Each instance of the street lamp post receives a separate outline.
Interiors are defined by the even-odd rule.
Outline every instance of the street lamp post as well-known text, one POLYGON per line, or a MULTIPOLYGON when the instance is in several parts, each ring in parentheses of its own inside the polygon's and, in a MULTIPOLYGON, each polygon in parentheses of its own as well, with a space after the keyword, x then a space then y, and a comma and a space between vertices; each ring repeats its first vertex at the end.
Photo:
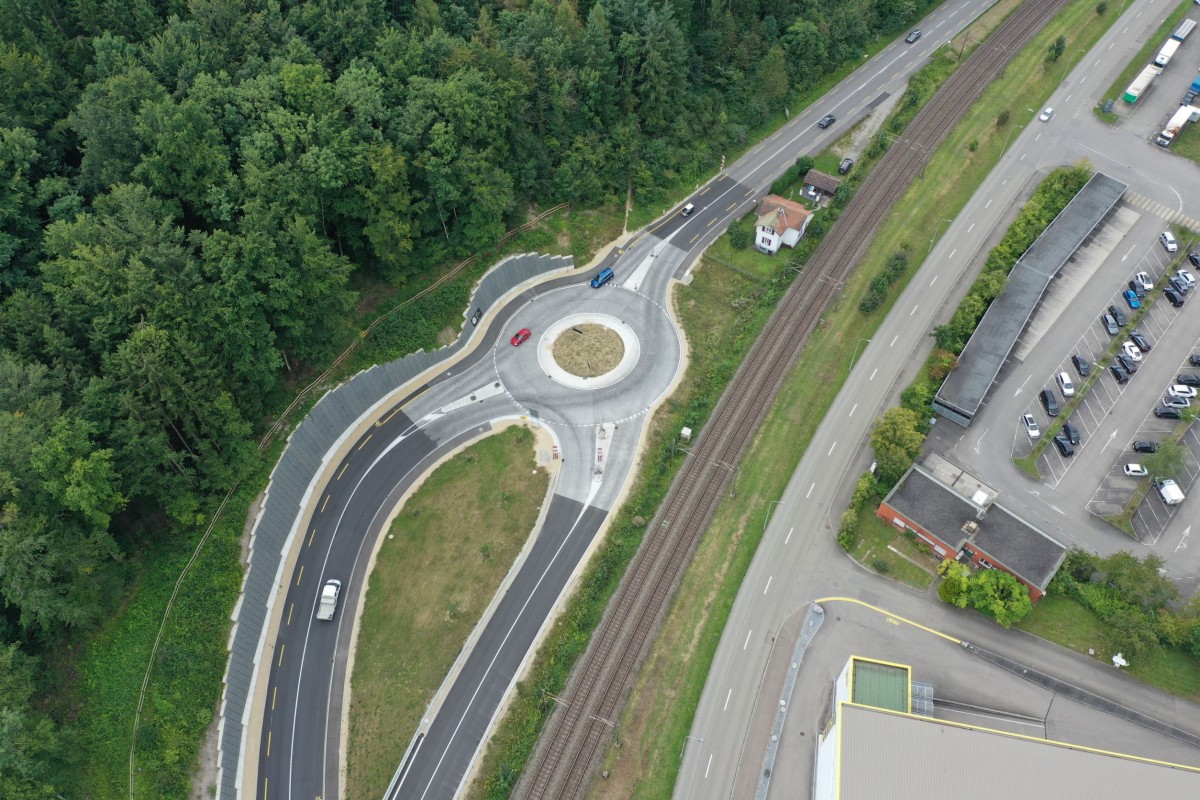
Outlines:
POLYGON ((695 737, 690 735, 686 735, 681 748, 680 754, 680 758, 682 758, 688 740, 691 739, 701 743, 705 742, 703 738, 695 737))
POLYGON ((1007 135, 1003 146, 1002 147, 1002 153, 1007 150, 1007 145, 1012 134, 1014 130, 1021 129, 1025 126, 1023 125, 1018 125, 1010 129, 1007 135))
POLYGON ((862 343, 870 343, 871 339, 864 338, 859 340, 856 344, 852 357, 850 361, 849 368, 852 371, 857 355, 858 350, 862 343))
MULTIPOLYGON (((1067 73, 1071 66, 1069 59, 1069 54, 1067 59, 1067 63, 1064 69, 1063 75, 1060 79, 1060 83, 1064 82, 1067 73)), ((1087 54, 1083 49, 1077 49, 1070 54, 1080 53, 1078 54, 1087 54)))
POLYGON ((724 461, 720 460, 714 460, 712 463, 717 466, 724 468, 730 471, 732 475, 732 481, 730 497, 735 499, 736 495, 736 486, 740 464, 737 466, 731 465, 724 461))
POLYGON ((952 220, 943 218, 936 224, 934 233, 931 238, 927 255, 931 252, 934 242, 937 237, 943 223, 952 224, 952 220))
POLYGON ((763 527, 764 534, 768 523, 773 505, 782 505, 782 501, 775 500, 777 501, 769 501, 768 506, 764 520, 763 527))

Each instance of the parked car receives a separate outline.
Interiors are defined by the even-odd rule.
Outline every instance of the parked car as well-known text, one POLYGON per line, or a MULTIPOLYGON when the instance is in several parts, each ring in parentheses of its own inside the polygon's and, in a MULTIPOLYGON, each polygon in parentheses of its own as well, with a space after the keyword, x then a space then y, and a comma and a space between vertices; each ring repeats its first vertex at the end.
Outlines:
POLYGON ((1150 275, 1144 271, 1140 271, 1134 275, 1133 282, 1145 292, 1149 292, 1153 290, 1154 286, 1154 282, 1150 275))
POLYGON ((1189 356, 1189 363, 1193 366, 1200 367, 1200 354, 1193 354, 1189 356))
POLYGON ((1130 309, 1135 310, 1140 308, 1140 300, 1136 292, 1131 289, 1126 289, 1122 294, 1126 302, 1130 309))
POLYGON ((1164 231, 1160 236, 1160 241, 1166 251, 1170 253, 1174 253, 1178 251, 1178 245, 1176 239, 1171 231, 1164 231))
POLYGON ((1149 473, 1145 466, 1135 463, 1124 464, 1123 471, 1126 476, 1133 477, 1146 477, 1149 473))
POLYGON ((840 163, 838 169, 839 174, 845 174, 850 171, 854 164, 854 160, 850 158, 844 158, 840 163))
POLYGON ((1072 422, 1067 422, 1063 425, 1062 432, 1072 445, 1079 445, 1081 441, 1080 434, 1077 427, 1072 422))
POLYGON ((691 215, 694 211, 695 207, 694 203, 687 203, 681 210, 681 215, 686 217, 691 215))
POLYGON ((1056 377, 1056 381, 1064 398, 1072 397, 1075 393, 1075 389, 1071 380, 1067 372, 1061 370, 1056 377))
POLYGON ((1158 418, 1165 419, 1181 420, 1183 416, 1182 410, 1178 408, 1166 406, 1159 406, 1154 409, 1154 416, 1158 418))
POLYGON ((1074 354, 1071 358, 1072 363, 1077 372, 1080 377, 1087 377, 1091 371, 1091 364, 1089 360, 1081 354, 1074 354))
POLYGON ((1109 305, 1108 310, 1109 314, 1112 315, 1116 322, 1121 327, 1125 327, 1127 323, 1127 319, 1122 309, 1115 305, 1109 305))
POLYGON ((1177 383, 1191 387, 1200 387, 1200 376, 1193 373, 1182 373, 1176 376, 1177 383))
POLYGON ((1190 386, 1181 384, 1174 384, 1168 387, 1168 395, 1175 397, 1192 398, 1197 398, 1197 390, 1194 386, 1190 386))
POLYGON ((1141 284, 1134 280, 1130 280, 1127 284, 1130 290, 1134 292, 1139 300, 1146 298, 1146 290, 1141 285, 1141 284))
POLYGON ((1196 267, 1200 267, 1200 254, 1195 251, 1191 251, 1188 255, 1188 260, 1192 265, 1196 267))
POLYGON ((1120 384, 1128 383, 1130 377, 1129 373, 1120 366, 1115 363, 1108 368, 1116 381, 1120 384))
POLYGON ((1152 351, 1152 346, 1148 339, 1138 330, 1132 330, 1129 335, 1132 342, 1144 353, 1148 353, 1152 351))
POLYGON ((1117 363, 1131 376, 1136 374, 1139 368, 1139 364, 1125 354, 1121 353, 1116 356, 1117 363))
POLYGON ((522 328, 510 339, 512 346, 518 346, 529 339, 532 335, 530 330, 526 328, 522 328))
POLYGON ((1054 109, 1051 107, 1045 107, 1039 116, 1039 120, 1043 122, 1048 122, 1052 117, 1054 113, 1054 109))
POLYGON ((1118 334, 1119 328, 1117 321, 1111 314, 1104 314, 1101 318, 1102 324, 1109 335, 1114 336, 1118 334))
POLYGON ((1135 452, 1142 453, 1155 453, 1158 449, 1158 445, 1156 442, 1143 440, 1135 440, 1132 444, 1132 448, 1135 452))
POLYGON ((1190 398, 1183 396, 1176 396, 1169 394, 1162 399, 1162 405, 1173 408, 1189 408, 1191 404, 1190 398))
POLYGON ((1121 353, 1132 360, 1140 362, 1143 358, 1142 352, 1132 340, 1123 343, 1121 347, 1121 353))
POLYGON ((910 32, 905 38, 905 42, 911 44, 916 42, 922 35, 922 30, 917 29, 910 32))
POLYGON ((1040 429, 1035 419, 1032 414, 1025 414, 1021 416, 1020 421, 1030 439, 1037 439, 1040 435, 1040 429))
MULTIPOLYGON (((1195 287, 1197 283, 1196 277, 1186 269, 1181 268, 1176 271, 1175 275, 1182 280, 1188 285, 1189 290, 1195 287)), ((1193 252, 1189 254, 1189 261, 1191 261, 1191 257, 1197 254, 1193 252)))
POLYGON ((828 128, 831 125, 836 121, 835 115, 827 114, 818 122, 818 127, 822 129, 828 128))
POLYGON ((1053 438, 1054 444, 1061 455, 1065 458, 1072 457, 1075 453, 1074 448, 1068 440, 1060 433, 1053 438))
POLYGON ((1163 295, 1172 306, 1178 308, 1183 306, 1185 301, 1183 297, 1176 289, 1170 288, 1164 288, 1163 295))
POLYGON ((1186 295, 1191 291, 1191 287, 1183 278, 1178 275, 1173 275, 1168 281, 1168 288, 1171 288, 1175 290, 1181 295, 1186 295))
POLYGON ((1053 417, 1058 416, 1060 410, 1057 398, 1052 389, 1043 389, 1039 394, 1039 398, 1048 416, 1053 417))

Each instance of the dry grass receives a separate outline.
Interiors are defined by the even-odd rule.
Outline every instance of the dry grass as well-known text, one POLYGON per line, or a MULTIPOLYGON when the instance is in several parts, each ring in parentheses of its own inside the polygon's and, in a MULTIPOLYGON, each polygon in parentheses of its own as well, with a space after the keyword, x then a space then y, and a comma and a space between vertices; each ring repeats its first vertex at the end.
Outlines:
POLYGON ((554 360, 566 371, 576 376, 588 378, 600 376, 612 371, 620 362, 624 354, 624 344, 619 334, 611 328, 597 324, 583 324, 572 327, 560 334, 553 344, 552 352, 554 360))
POLYGON ((532 530, 547 490, 549 475, 534 464, 532 435, 526 428, 514 427, 471 446, 438 468, 405 504, 378 556, 370 580, 356 651, 350 708, 346 797, 355 800, 382 796, 427 706, 532 530))

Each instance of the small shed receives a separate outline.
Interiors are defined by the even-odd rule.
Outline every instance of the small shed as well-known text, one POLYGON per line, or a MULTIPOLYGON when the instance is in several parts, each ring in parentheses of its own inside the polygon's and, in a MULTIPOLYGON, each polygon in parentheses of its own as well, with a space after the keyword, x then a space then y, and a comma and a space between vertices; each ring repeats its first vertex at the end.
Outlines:
POLYGON ((810 188, 816 192, 828 196, 832 197, 841 183, 839 179, 815 169, 810 169, 803 178, 807 192, 810 188))

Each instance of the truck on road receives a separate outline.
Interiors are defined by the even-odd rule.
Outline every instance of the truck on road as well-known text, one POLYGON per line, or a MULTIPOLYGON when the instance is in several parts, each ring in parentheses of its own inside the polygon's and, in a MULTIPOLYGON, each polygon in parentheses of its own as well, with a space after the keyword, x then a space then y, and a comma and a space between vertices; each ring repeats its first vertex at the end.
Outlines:
POLYGON ((341 587, 341 581, 334 579, 330 579, 323 587, 316 615, 316 619, 328 621, 334 618, 341 587))
POLYGON ((1161 147, 1169 147, 1176 137, 1189 122, 1193 122, 1200 118, 1200 108, 1188 105, 1178 109, 1168 122, 1166 127, 1154 141, 1161 147))
POLYGON ((1181 41, 1172 38, 1165 43, 1154 60, 1156 66, 1165 68, 1181 45, 1181 41))
POLYGON ((1174 480, 1170 479, 1159 479, 1154 482, 1155 487, 1164 503, 1169 506, 1179 505, 1184 499, 1184 494, 1174 480))
POLYGON ((1141 96, 1150 85, 1154 78, 1161 74, 1161 68, 1153 65, 1147 65, 1143 70, 1128 87, 1123 95, 1123 99, 1130 104, 1135 104, 1141 96))

